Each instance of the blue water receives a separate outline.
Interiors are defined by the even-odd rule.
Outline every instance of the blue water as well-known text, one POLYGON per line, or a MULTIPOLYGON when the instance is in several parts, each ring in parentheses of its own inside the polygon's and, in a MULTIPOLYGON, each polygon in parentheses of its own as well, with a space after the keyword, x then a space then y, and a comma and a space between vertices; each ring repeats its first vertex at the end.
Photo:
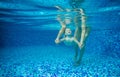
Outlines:
POLYGON ((86 42, 86 47, 84 55, 81 64, 77 67, 73 65, 74 48, 70 46, 67 46, 63 44, 57 45, 54 42, 60 28, 60 24, 56 21, 56 15, 60 13, 53 6, 58 5, 63 7, 64 8, 71 8, 69 4, 68 5, 69 0, 48 0, 44 1, 40 0, 16 0, 18 1, 13 0, 9 1, 10 0, 1 0, 0 3, 0 77, 119 77, 120 75, 120 24, 119 19, 120 21, 120 1, 118 0, 112 1, 114 0, 105 0, 107 1, 102 0, 98 2, 99 1, 93 0, 83 0, 83 2, 80 7, 84 8, 86 10, 86 14, 88 19, 87 21, 87 25, 91 27, 91 31, 86 42))

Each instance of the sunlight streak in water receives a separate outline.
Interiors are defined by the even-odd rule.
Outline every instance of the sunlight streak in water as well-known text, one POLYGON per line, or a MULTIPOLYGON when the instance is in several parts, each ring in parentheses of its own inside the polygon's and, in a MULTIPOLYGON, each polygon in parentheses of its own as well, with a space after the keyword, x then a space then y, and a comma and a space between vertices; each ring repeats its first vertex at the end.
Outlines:
POLYGON ((46 25, 34 26, 30 27, 31 29, 40 30, 58 30, 62 27, 58 24, 48 24, 50 25, 46 25))
POLYGON ((102 12, 111 11, 115 11, 120 10, 120 6, 113 6, 111 7, 107 7, 101 8, 97 11, 102 12))
POLYGON ((0 2, 0 4, 1 8, 14 9, 34 9, 34 7, 33 6, 29 6, 24 4, 16 3, 17 4, 13 3, 3 2, 0 2))

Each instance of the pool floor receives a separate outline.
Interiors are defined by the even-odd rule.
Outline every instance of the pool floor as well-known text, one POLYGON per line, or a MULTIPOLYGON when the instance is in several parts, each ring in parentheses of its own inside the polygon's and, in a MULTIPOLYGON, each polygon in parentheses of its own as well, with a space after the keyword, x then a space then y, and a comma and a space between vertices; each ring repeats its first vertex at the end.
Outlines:
POLYGON ((81 65, 77 67, 73 65, 74 61, 73 63, 74 50, 73 49, 68 47, 54 46, 27 46, 23 47, 19 47, 3 48, 1 49, 0 60, 0 77, 119 77, 120 75, 120 59, 109 57, 111 56, 100 55, 100 53, 96 53, 92 52, 93 53, 87 53, 87 51, 84 55, 81 65))

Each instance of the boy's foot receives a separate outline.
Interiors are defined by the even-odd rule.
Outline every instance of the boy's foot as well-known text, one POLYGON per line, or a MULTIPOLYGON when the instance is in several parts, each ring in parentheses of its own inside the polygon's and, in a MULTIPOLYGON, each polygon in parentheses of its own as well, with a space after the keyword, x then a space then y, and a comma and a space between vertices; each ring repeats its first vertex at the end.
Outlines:
POLYGON ((77 56, 74 56, 74 62, 77 62, 77 56))
POLYGON ((80 62, 78 61, 74 63, 74 66, 79 66, 80 64, 80 62))

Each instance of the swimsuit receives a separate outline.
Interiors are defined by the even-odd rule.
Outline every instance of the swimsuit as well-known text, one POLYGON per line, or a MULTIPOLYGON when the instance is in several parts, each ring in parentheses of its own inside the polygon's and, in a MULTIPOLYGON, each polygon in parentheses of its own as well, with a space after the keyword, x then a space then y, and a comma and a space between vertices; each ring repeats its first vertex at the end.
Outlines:
POLYGON ((74 43, 74 38, 69 36, 66 36, 65 39, 64 44, 68 46, 72 46, 74 43))

